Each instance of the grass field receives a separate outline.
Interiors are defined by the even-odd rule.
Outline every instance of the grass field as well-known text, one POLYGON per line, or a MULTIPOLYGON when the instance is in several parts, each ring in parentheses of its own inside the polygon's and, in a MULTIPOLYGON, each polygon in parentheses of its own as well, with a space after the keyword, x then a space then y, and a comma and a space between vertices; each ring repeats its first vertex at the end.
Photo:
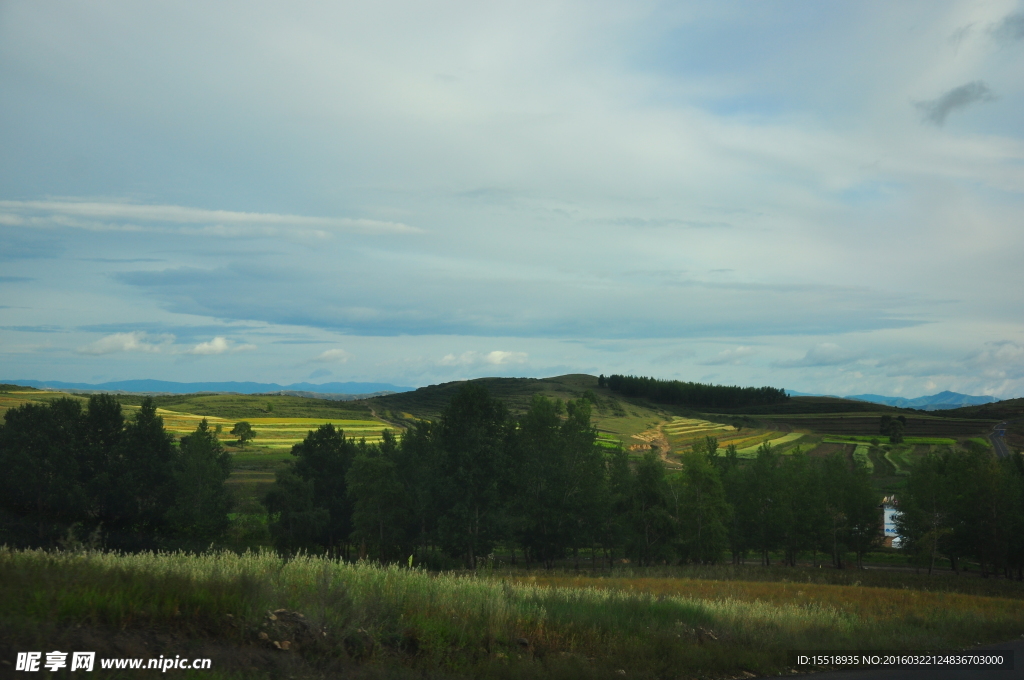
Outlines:
POLYGON ((900 446, 888 451, 884 454, 885 459, 894 467, 895 474, 903 476, 910 474, 910 470, 913 464, 913 459, 912 452, 906 447, 900 446))
POLYGON ((904 589, 819 583, 815 573, 789 569, 789 581, 625 576, 603 578, 552 574, 458 575, 302 557, 286 561, 269 553, 182 555, 17 552, 0 550, 0 654, 5 658, 22 649, 95 649, 99 656, 210 656, 215 666, 202 677, 344 677, 613 678, 725 677, 786 672, 786 650, 831 649, 950 649, 1013 638, 1024 632, 1024 612, 1020 599, 915 590, 904 589))
POLYGON ((869 454, 870 445, 864 444, 858 444, 853 453, 854 462, 855 461, 863 465, 869 472, 874 473, 874 464, 869 454))

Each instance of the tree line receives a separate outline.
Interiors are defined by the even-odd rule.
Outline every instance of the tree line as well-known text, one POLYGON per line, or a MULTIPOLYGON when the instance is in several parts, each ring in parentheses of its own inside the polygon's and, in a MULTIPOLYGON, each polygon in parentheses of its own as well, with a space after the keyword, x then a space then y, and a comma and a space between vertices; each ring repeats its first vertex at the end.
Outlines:
POLYGON ((850 553, 858 560, 880 540, 880 504, 864 468, 853 468, 841 457, 818 461, 800 453, 783 457, 765 443, 754 460, 741 464, 734 446, 720 452, 716 439, 707 438, 681 457, 681 470, 671 469, 654 450, 635 461, 624 450, 601 447, 590 421, 590 403, 585 399, 564 403, 535 395, 526 414, 516 419, 480 385, 463 385, 436 422, 421 421, 397 438, 387 431, 379 445, 358 441, 329 425, 320 426, 292 450, 295 459, 279 476, 265 500, 276 547, 283 552, 325 552, 351 559, 361 557, 473 568, 498 549, 515 563, 552 566, 558 560, 610 563, 624 558, 641 565, 683 562, 744 561, 753 555, 764 564, 779 551, 789 564, 805 553, 843 567, 850 553))
MULTIPOLYGON (((766 565, 774 554, 790 565, 807 556, 840 567, 860 559, 879 543, 881 511, 867 471, 839 456, 816 460, 798 451, 784 457, 764 443, 753 460, 740 461, 734 445, 721 450, 715 438, 705 437, 670 466, 653 450, 636 460, 620 448, 602 447, 591 423, 588 399, 565 402, 535 396, 525 414, 516 418, 482 387, 469 382, 456 394, 436 422, 421 421, 398 437, 386 430, 380 444, 357 440, 328 424, 308 433, 264 499, 275 547, 286 555, 304 551, 356 558, 474 567, 497 551, 519 563, 549 566, 566 559, 611 565, 624 558, 636 564, 741 562, 753 558, 766 565)), ((66 398, 9 409, 0 437, 0 543, 21 546, 56 546, 76 536, 101 535, 103 547, 125 550, 164 548, 202 549, 223 537, 228 527, 230 458, 204 419, 195 431, 175 443, 149 399, 128 419, 113 396, 96 395, 83 410, 81 401, 66 398)), ((901 545, 915 563, 930 570, 943 557, 958 571, 970 560, 980 563, 984 574, 1024 575, 1024 456, 998 460, 983 446, 969 444, 967 452, 948 450, 926 456, 914 466, 898 499, 901 545)), ((879 427, 894 434, 893 420, 879 427)))
POLYGON ((45 404, 28 403, 7 411, 0 435, 0 542, 18 546, 54 546, 101 535, 103 548, 126 550, 165 548, 204 548, 223 535, 229 524, 230 495, 225 485, 231 466, 230 459, 204 418, 194 432, 175 443, 172 435, 167 432, 152 400, 146 399, 132 418, 126 418, 118 401, 111 395, 93 395, 84 410, 80 401, 64 397, 45 404))
POLYGON ((902 540, 902 547, 917 565, 931 573, 940 557, 948 560, 952 569, 959 572, 967 559, 979 562, 983 575, 1000 574, 1024 579, 1024 456, 1017 454, 998 460, 985 446, 969 443, 967 452, 955 452, 948 449, 922 458, 912 470, 905 489, 898 497, 897 528, 902 540))
POLYGON ((608 386, 611 390, 629 397, 643 397, 657 403, 706 408, 738 408, 778 404, 788 401, 789 397, 783 389, 768 387, 748 387, 726 386, 631 376, 613 375, 606 378, 602 375, 599 379, 599 386, 608 386))

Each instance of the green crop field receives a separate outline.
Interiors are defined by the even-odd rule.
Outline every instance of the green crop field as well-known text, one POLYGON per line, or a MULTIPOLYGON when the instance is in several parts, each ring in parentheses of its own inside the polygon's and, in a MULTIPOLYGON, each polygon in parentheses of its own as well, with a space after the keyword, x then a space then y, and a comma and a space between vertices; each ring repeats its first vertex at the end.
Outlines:
MULTIPOLYGON (((870 436, 840 435, 826 436, 824 441, 838 443, 886 443, 889 437, 882 435, 870 436)), ((921 437, 913 436, 904 438, 903 443, 910 444, 945 446, 952 446, 956 444, 956 440, 951 438, 941 437, 921 437)))
MULTIPOLYGON (((790 433, 780 437, 771 438, 766 440, 772 447, 780 446, 801 439, 805 435, 802 433, 790 433)), ((748 456, 753 457, 762 444, 755 445, 746 447, 738 450, 738 454, 742 456, 748 456)))
POLYGON ((869 455, 869 445, 865 444, 859 444, 856 448, 853 454, 853 457, 855 461, 861 464, 870 472, 874 473, 874 464, 869 455))
POLYGON ((914 457, 911 448, 907 446, 897 446, 885 453, 885 459, 891 463, 897 475, 909 475, 914 461, 914 457))

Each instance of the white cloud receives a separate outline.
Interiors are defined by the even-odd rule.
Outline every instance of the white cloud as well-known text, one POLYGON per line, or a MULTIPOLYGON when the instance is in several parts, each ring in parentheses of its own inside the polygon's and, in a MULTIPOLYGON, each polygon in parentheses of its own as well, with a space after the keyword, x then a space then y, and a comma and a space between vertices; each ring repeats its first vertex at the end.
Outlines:
POLYGON ((342 363, 346 362, 351 358, 351 354, 343 349, 339 348, 326 350, 312 360, 312 361, 325 363, 342 363))
POLYGON ((748 346, 741 346, 734 349, 727 349, 720 352, 715 356, 710 359, 700 362, 700 365, 740 365, 745 363, 746 359, 755 354, 754 349, 748 346))
POLYGON ((484 358, 485 362, 493 365, 516 364, 521 364, 527 362, 528 356, 525 352, 491 351, 484 358))
POLYGON ((515 352, 495 350, 484 354, 474 351, 467 351, 457 355, 450 353, 444 356, 438 363, 443 366, 467 366, 485 364, 496 366, 527 363, 528 354, 524 352, 515 352))
POLYGON ((120 352, 142 352, 159 353, 164 348, 168 348, 173 340, 173 336, 160 336, 161 343, 152 343, 147 333, 136 331, 137 332, 119 333, 111 334, 76 350, 79 354, 102 355, 120 352))
POLYGON ((859 359, 860 355, 847 350, 834 343, 825 342, 808 349, 803 358, 791 360, 775 362, 773 366, 784 368, 839 366, 851 363, 859 359))
POLYGON ((325 236, 335 232, 371 234, 403 234, 418 233, 424 230, 398 222, 356 218, 328 218, 285 214, 210 210, 174 205, 147 205, 127 202, 33 201, 0 200, 0 224, 44 227, 49 226, 64 226, 96 231, 147 231, 213 235, 229 237, 258 235, 273 236, 300 233, 325 236))
POLYGON ((248 351, 256 349, 256 346, 252 344, 244 344, 236 345, 226 338, 222 336, 216 336, 211 341, 199 343, 185 353, 196 355, 217 355, 231 352, 248 351))

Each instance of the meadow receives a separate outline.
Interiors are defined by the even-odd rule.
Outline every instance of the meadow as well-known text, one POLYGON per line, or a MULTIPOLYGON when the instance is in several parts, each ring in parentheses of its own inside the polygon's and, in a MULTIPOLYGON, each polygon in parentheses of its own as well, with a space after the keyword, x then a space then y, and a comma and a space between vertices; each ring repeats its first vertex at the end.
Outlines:
POLYGON ((91 552, 12 551, 0 549, 0 656, 7 658, 14 650, 77 648, 87 643, 102 656, 210 656, 215 666, 202 677, 320 677, 337 674, 353 677, 613 678, 738 677, 786 672, 787 650, 842 649, 951 649, 1014 638, 1024 632, 1023 592, 1009 584, 1003 597, 911 588, 907 585, 961 581, 885 576, 887 586, 824 583, 819 570, 759 569, 760 580, 745 580, 743 569, 702 567, 676 573, 626 571, 610 576, 525 572, 432 573, 413 567, 340 562, 302 555, 287 561, 271 553, 143 554, 125 555, 91 552))

